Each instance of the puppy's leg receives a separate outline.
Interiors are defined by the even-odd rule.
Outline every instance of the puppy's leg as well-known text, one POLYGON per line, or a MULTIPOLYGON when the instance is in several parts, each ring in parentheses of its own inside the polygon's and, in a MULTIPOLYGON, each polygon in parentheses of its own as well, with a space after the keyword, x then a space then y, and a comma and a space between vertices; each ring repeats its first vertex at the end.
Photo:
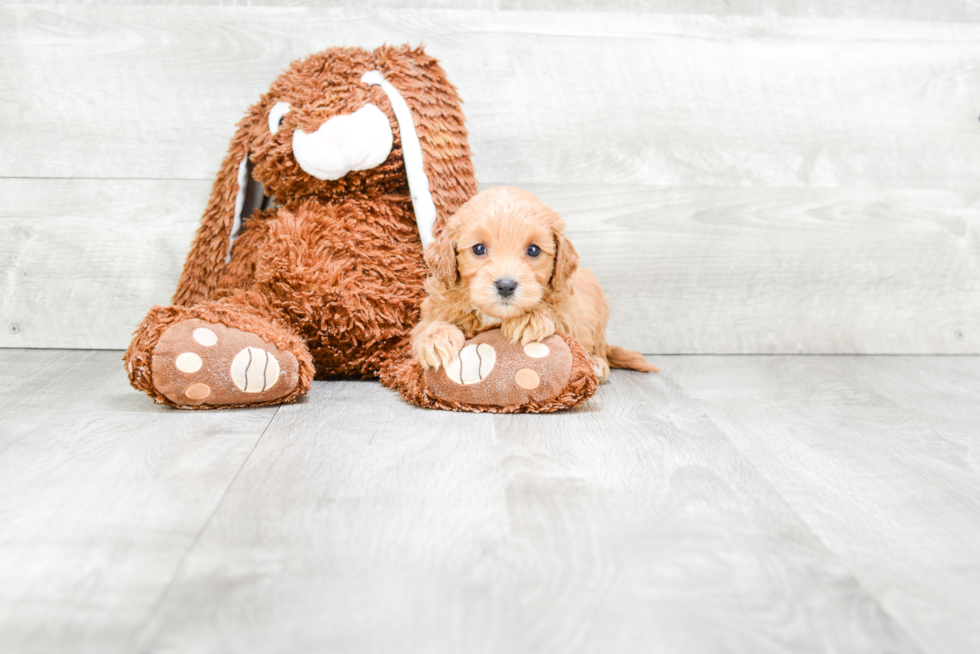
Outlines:
POLYGON ((464 333, 460 329, 448 322, 437 320, 427 323, 421 323, 413 330, 412 343, 413 354, 424 369, 437 368, 444 366, 456 358, 465 341, 464 333))
POLYGON ((599 382, 601 384, 608 382, 610 375, 610 370, 608 362, 602 357, 592 354, 591 358, 593 362, 593 367, 599 382))
POLYGON ((523 345, 533 342, 538 342, 556 333, 556 327, 554 321, 544 311, 533 310, 520 316, 502 321, 501 326, 501 332, 506 338, 515 343, 519 342, 523 345))

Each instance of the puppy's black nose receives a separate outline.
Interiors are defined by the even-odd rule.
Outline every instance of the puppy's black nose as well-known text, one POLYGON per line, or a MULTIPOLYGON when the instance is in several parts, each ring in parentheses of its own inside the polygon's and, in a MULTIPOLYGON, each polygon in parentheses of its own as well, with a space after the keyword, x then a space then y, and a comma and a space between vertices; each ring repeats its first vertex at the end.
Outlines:
POLYGON ((511 297, 518 285, 515 280, 506 278, 496 280, 495 284, 498 294, 503 298, 511 297))

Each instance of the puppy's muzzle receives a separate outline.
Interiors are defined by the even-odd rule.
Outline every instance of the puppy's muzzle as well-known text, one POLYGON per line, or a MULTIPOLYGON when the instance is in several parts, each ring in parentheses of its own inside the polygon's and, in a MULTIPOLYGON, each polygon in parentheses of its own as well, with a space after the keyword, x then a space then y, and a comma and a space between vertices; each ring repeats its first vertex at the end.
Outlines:
POLYGON ((517 288, 518 284, 515 280, 508 278, 504 278, 496 280, 495 285, 498 294, 501 298, 506 299, 513 295, 517 288))

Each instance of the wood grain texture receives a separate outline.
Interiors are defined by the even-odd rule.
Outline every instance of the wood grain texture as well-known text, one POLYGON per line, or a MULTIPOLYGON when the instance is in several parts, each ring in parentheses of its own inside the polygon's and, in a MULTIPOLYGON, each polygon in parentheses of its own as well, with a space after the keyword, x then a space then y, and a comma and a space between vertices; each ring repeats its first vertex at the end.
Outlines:
MULTIPOLYGON (((726 0, 321 0, 316 4, 321 7, 391 9, 463 9, 549 11, 589 11, 685 14, 852 18, 939 21, 980 21, 980 8, 974 0, 902 0, 897 2, 893 0, 840 0, 818 3, 788 2, 784 0, 740 0, 737 4, 726 0)), ((166 0, 98 0, 99 5, 118 5, 269 6, 283 7, 308 5, 307 0, 166 0)), ((78 0, 46 0, 45 4, 76 4, 78 0)), ((0 0, 0 4, 23 4, 23 0, 0 0)))
POLYGON ((180 564, 274 413, 275 408, 233 412, 183 412, 156 406, 128 386, 119 353, 5 350, 0 351, 0 518, 0 651, 24 653, 75 652, 133 652, 136 634, 166 590, 180 564))
POLYGON ((430 652, 520 652, 520 609, 514 602, 516 580, 506 546, 508 523, 491 417, 420 410, 404 403, 398 395, 374 382, 315 382, 306 404, 283 407, 262 439, 158 610, 139 641, 142 650, 185 652, 229 651, 430 652))
POLYGON ((658 14, 240 7, 130 6, 113 7, 0 5, 0 95, 10 100, 0 105, 0 176, 177 178, 211 179, 239 117, 290 60, 331 44, 376 46, 384 42, 423 42, 440 59, 465 100, 477 175, 483 181, 520 180, 524 183, 612 183, 743 186, 972 188, 980 165, 980 127, 973 89, 980 50, 980 27, 972 23, 658 14))
POLYGON ((208 182, 151 180, 78 180, 0 179, 0 272, 0 347, 126 348, 134 330, 152 304, 169 304, 211 186, 208 182))
POLYGON ((126 385, 116 352, 3 350, 0 358, 0 650, 13 652, 414 651, 439 652, 918 652, 956 654, 978 649, 980 462, 975 435, 980 412, 980 357, 658 357, 664 375, 616 372, 593 400, 574 412, 547 416, 476 416, 417 410, 374 382, 318 382, 306 403, 258 411, 184 412, 155 406, 126 385))
MULTIPOLYGON (((737 4, 726 0, 321 0, 316 4, 321 7, 389 9, 462 9, 544 11, 587 11, 685 14, 849 18, 951 22, 980 22, 980 6, 973 0, 900 0, 878 0, 874 1, 840 0, 818 3, 788 2, 784 0, 740 0, 737 4)), ((166 0, 99 0, 98 4, 104 6, 126 5, 255 6, 291 7, 308 5, 307 0, 166 0)), ((77 0, 46 0, 45 4, 77 4, 77 0)), ((23 0, 0 0, 0 4, 24 4, 23 0)))
POLYGON ((977 554, 980 549, 980 461, 977 439, 977 409, 980 392, 980 358, 689 358, 664 360, 664 365, 741 452, 844 564, 926 651, 938 653, 976 652, 980 646, 980 567, 977 554))
MULTIPOLYGON (((585 266, 595 271, 611 302, 610 341, 647 352, 699 353, 980 353, 980 218, 978 192, 939 190, 666 188, 641 186, 525 185, 562 214, 585 266)), ((208 182, 135 180, 0 180, 0 271, 0 347, 126 347, 132 330, 152 304, 168 304, 208 192, 208 182)))
POLYGON ((351 382, 317 383, 306 404, 281 409, 198 543, 139 642, 147 651, 518 652, 752 651, 757 652, 914 652, 919 650, 715 429, 668 379, 617 374, 584 409, 561 415, 500 418, 429 412, 409 407, 379 385, 351 382))
POLYGON ((564 215, 583 264, 595 272, 612 303, 609 340, 646 352, 718 353, 977 353, 980 347, 980 211, 980 195, 973 191, 830 189, 755 189, 533 186, 528 187, 564 215))
POLYGON ((669 373, 661 376, 616 372, 588 410, 547 417, 495 416, 498 437, 503 445, 509 517, 522 572, 522 605, 531 652, 744 652, 919 651, 903 632, 817 539, 702 412, 671 379, 669 373))

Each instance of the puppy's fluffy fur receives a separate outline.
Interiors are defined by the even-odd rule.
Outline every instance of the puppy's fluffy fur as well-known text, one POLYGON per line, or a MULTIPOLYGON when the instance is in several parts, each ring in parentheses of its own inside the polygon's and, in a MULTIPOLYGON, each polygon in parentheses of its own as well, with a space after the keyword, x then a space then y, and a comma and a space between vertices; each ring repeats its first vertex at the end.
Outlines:
POLYGON ((539 341, 559 331, 574 337, 592 356, 600 383, 608 379, 610 367, 647 371, 658 370, 639 354, 606 343, 605 330, 609 315, 608 303, 593 273, 578 267, 579 256, 564 234, 564 221, 528 191, 507 187, 495 187, 473 197, 448 220, 445 229, 424 252, 431 274, 424 283, 427 296, 421 307, 421 322, 413 329, 412 348, 423 368, 439 368, 455 358, 469 334, 499 321, 504 337, 523 344, 539 341))

